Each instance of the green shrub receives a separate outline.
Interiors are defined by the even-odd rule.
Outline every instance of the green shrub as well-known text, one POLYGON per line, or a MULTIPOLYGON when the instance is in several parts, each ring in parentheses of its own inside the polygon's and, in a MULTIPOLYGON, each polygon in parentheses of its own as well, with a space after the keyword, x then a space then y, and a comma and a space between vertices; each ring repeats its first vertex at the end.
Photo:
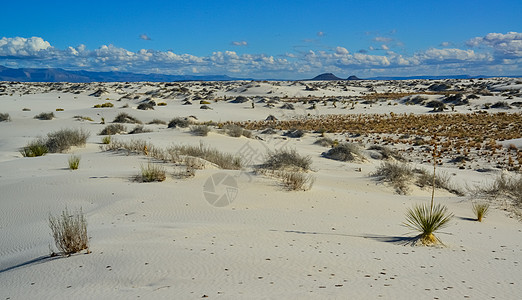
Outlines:
POLYGON ((104 145, 110 144, 111 140, 111 136, 109 135, 102 137, 102 144, 106 144, 104 145))
POLYGON ((66 208, 59 217, 49 216, 49 225, 57 248, 60 249, 63 255, 68 255, 79 252, 85 249, 88 251, 89 244, 87 230, 87 223, 84 215, 81 209, 72 214, 66 208))
POLYGON ((44 140, 40 138, 31 142, 24 147, 20 149, 20 153, 25 157, 33 157, 42 156, 48 153, 49 151, 46 145, 44 140))
POLYGON ((110 108, 114 107, 114 104, 109 102, 106 102, 106 103, 94 105, 94 108, 110 108))
POLYGON ((201 158, 210 162, 218 166, 223 169, 239 170, 242 166, 241 158, 237 156, 220 152, 216 149, 210 148, 201 144, 198 146, 175 146, 168 149, 167 150, 171 157, 174 157, 182 155, 186 155, 201 158))
POLYGON ((71 155, 68 160, 68 164, 70 169, 73 170, 77 170, 79 168, 79 164, 81 159, 81 157, 76 155, 71 155))

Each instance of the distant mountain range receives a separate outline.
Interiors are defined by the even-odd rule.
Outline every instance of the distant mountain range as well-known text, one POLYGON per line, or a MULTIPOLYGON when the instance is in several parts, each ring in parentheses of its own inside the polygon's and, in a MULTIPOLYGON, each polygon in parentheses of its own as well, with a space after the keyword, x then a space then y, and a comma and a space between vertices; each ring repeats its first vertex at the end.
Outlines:
MULTIPOLYGON (((236 78, 225 75, 177 75, 155 74, 142 74, 126 72, 109 72, 71 71, 58 68, 11 68, 0 66, 0 81, 33 82, 141 82, 145 81, 152 82, 194 81, 224 81, 247 80, 254 80, 251 78, 236 78)), ((447 76, 421 76, 399 77, 376 77, 361 79, 354 75, 344 79, 338 77, 331 73, 323 73, 311 79, 304 80, 324 81, 333 80, 397 80, 420 79, 465 79, 498 77, 496 76, 486 76, 482 75, 478 76, 461 75, 447 76)), ((503 76, 506 77, 522 77, 522 76, 503 76)))
POLYGON ((205 75, 201 76, 191 75, 176 75, 154 74, 141 74, 126 72, 102 72, 80 71, 71 71, 58 68, 19 68, 17 69, 0 66, 0 81, 36 82, 138 82, 142 81, 157 82, 188 81, 223 81, 246 80, 252 80, 249 78, 235 78, 224 75, 205 75))

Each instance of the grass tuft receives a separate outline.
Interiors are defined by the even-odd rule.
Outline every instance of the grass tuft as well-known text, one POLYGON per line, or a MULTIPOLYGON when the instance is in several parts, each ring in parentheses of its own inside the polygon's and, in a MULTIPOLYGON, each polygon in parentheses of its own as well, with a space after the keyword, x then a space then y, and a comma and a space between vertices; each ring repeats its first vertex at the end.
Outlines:
POLYGON ((68 160, 68 164, 70 169, 73 170, 77 170, 79 168, 79 164, 81 159, 81 157, 76 155, 71 155, 68 160))
POLYGON ((35 119, 44 120, 52 120, 55 116, 53 112, 50 112, 46 113, 42 112, 34 117, 35 119))
POLYGON ((145 166, 141 165, 141 171, 140 175, 138 175, 136 179, 141 182, 161 182, 165 180, 166 178, 166 172, 164 167, 160 165, 151 163, 150 162, 145 166))
POLYGON ((107 125, 99 134, 100 135, 113 135, 121 133, 126 131, 127 130, 125 126, 121 124, 109 124, 111 125, 107 125))
POLYGON ((474 202, 472 204, 472 209, 477 219, 477 221, 482 222, 482 219, 488 214, 489 210, 490 204, 486 202, 484 202, 480 203, 474 202))
POLYGON ((288 169, 296 171, 306 171, 310 170, 312 160, 310 156, 303 156, 298 153, 295 149, 290 150, 288 149, 280 149, 275 151, 271 151, 266 154, 265 160, 261 167, 262 168, 272 170, 279 170, 288 169))
POLYGON ((50 215, 49 218, 49 225, 57 248, 60 249, 63 255, 68 255, 79 252, 89 247, 87 231, 87 223, 81 208, 80 210, 73 213, 70 213, 66 207, 61 215, 57 217, 50 215))
POLYGON ((370 175, 378 178, 378 180, 390 183, 396 190, 397 194, 407 194, 409 190, 408 183, 414 176, 414 173, 411 167, 406 164, 397 163, 393 162, 384 162, 377 168, 375 172, 370 175))

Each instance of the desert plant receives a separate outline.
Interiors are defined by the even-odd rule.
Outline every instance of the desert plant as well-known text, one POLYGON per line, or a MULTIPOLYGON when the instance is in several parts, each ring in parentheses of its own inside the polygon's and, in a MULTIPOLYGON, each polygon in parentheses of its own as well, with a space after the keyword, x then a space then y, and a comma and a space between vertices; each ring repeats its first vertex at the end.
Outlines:
POLYGON ((472 205, 472 209, 477 219, 477 221, 482 222, 482 219, 486 216, 489 211, 490 204, 486 202, 479 203, 475 202, 473 202, 472 205))
POLYGON ((79 252, 85 249, 88 251, 89 244, 87 232, 87 222, 81 208, 77 211, 71 214, 66 207, 60 216, 56 217, 49 214, 49 224, 56 247, 61 250, 63 255, 68 255, 79 252))
POLYGON ((342 161, 346 161, 365 160, 361 153, 359 148, 356 144, 350 143, 341 143, 321 155, 330 159, 342 161))
POLYGON ((206 125, 194 125, 196 126, 191 126, 190 129, 191 133, 198 136, 207 136, 210 131, 210 128, 206 125))
POLYGON ((431 245, 440 243, 442 244, 441 240, 434 235, 435 232, 447 226, 453 215, 447 211, 447 207, 438 204, 432 207, 432 206, 425 204, 416 205, 407 211, 406 216, 406 221, 404 225, 420 233, 415 239, 423 245, 431 245))
POLYGON ((279 149, 274 151, 270 151, 266 154, 265 159, 261 167, 262 168, 272 170, 280 170, 285 169, 306 171, 310 170, 312 160, 310 156, 303 156, 298 153, 295 149, 290 150, 288 149, 279 149))
POLYGON ((113 123, 129 123, 138 124, 142 124, 142 122, 136 118, 131 116, 126 113, 122 112, 123 113, 118 114, 114 120, 113 119, 113 123))
POLYGON ((0 113, 0 122, 5 122, 3 121, 7 122, 11 121, 11 119, 9 113, 0 113))
POLYGON ((167 153, 169 153, 171 157, 175 158, 182 155, 186 155, 201 158, 210 162, 218 166, 223 169, 229 169, 236 170, 241 169, 242 165, 241 157, 230 154, 222 153, 215 149, 209 148, 201 144, 198 146, 175 146, 167 149, 167 153))
POLYGON ((67 151, 70 147, 75 146, 84 146, 90 134, 82 129, 63 129, 58 131, 47 134, 47 139, 45 143, 50 153, 55 153, 67 151))
POLYGON ((223 127, 227 135, 234 137, 240 137, 242 136, 249 137, 251 136, 251 132, 247 130, 246 130, 240 126, 232 124, 228 124, 223 127))
POLYGON ((146 102, 148 103, 142 103, 138 105, 137 109, 142 110, 154 110, 154 105, 152 103, 146 102))
POLYGON ((175 127, 185 128, 192 124, 192 123, 188 118, 184 118, 179 117, 172 119, 168 124, 168 128, 177 128, 175 127))
POLYGON ((120 124, 109 124, 111 125, 107 125, 99 134, 100 135, 113 135, 121 133, 126 131, 127 130, 125 126, 120 124))
POLYGON ((140 175, 137 176, 136 179, 141 182, 161 182, 165 180, 166 178, 166 173, 165 168, 160 165, 151 163, 150 162, 145 166, 141 165, 141 171, 140 175))
POLYGON ((111 140, 111 136, 110 135, 102 137, 102 141, 101 139, 102 144, 106 144, 104 145, 110 144, 111 140))
POLYGON ((314 144, 319 145, 325 147, 331 147, 334 143, 334 141, 330 138, 326 137, 322 137, 315 141, 314 144))
POLYGON ((282 134, 285 136, 292 138, 300 138, 304 136, 305 134, 306 133, 302 130, 298 129, 292 129, 282 134))
POLYGON ((78 169, 81 158, 80 156, 75 155, 71 155, 68 160, 68 164, 70 169, 72 170, 76 170, 78 169))
POLYGON ((282 180, 284 185, 290 190, 301 190, 305 191, 310 189, 315 181, 315 177, 313 175, 307 174, 301 172, 289 171, 281 171, 279 175, 282 180))
POLYGON ((165 125, 168 123, 164 121, 159 119, 153 119, 152 121, 147 124, 151 124, 164 125, 165 125))
POLYGON ((133 134, 146 133, 152 132, 152 130, 150 129, 145 129, 143 125, 137 125, 134 129, 129 132, 129 134, 133 134))
POLYGON ((397 193, 402 194, 407 194, 409 190, 408 183, 414 176, 414 173, 411 167, 406 164, 391 162, 384 162, 370 175, 376 177, 380 181, 388 182, 395 188, 397 193))
POLYGON ((73 117, 75 118, 75 119, 79 121, 92 121, 90 122, 95 121, 92 118, 84 116, 78 115, 73 117))
POLYGON ((55 116, 53 112, 50 112, 46 113, 42 112, 34 117, 35 119, 44 120, 52 120, 55 116))
POLYGON ((45 139, 39 138, 29 143, 24 147, 20 149, 20 153, 25 157, 33 157, 42 156, 48 153, 49 151, 45 143, 45 139))

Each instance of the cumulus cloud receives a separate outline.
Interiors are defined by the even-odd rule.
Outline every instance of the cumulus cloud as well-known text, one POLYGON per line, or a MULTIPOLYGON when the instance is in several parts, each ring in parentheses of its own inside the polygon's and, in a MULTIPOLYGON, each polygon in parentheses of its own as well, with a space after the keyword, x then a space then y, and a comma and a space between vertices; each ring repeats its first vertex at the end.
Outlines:
POLYGON ((152 39, 146 34, 141 34, 139 37, 140 39, 149 41, 152 39))
POLYGON ((33 56, 39 56, 44 55, 45 51, 51 48, 50 43, 46 41, 39 37, 24 38, 22 37, 9 38, 3 37, 5 38, 0 39, 0 56, 26 57, 33 56))
POLYGON ((232 45, 237 46, 247 46, 248 44, 248 42, 243 40, 244 41, 234 41, 233 40, 232 45))
POLYGON ((467 45, 471 47, 478 47, 483 46, 490 47, 494 49, 496 55, 503 58, 522 58, 522 33, 514 32, 509 32, 505 34, 499 33, 490 33, 483 37, 477 37, 472 39, 467 42, 467 45))

